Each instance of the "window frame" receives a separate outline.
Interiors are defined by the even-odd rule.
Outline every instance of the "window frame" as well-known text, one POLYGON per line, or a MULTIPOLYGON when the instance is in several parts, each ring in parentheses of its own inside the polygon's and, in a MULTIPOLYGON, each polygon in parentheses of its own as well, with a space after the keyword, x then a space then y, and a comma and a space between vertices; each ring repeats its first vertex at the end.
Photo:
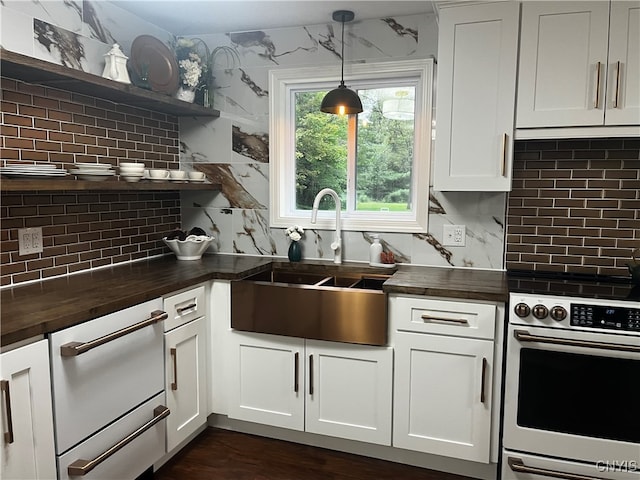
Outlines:
MULTIPOLYGON (((416 91, 414 151, 412 179, 412 201, 415 206, 412 212, 382 216, 375 212, 358 212, 349 216, 344 205, 341 214, 342 230, 357 231, 374 231, 424 233, 428 227, 428 202, 431 155, 434 63, 433 59, 423 59, 353 64, 347 66, 349 72, 345 74, 345 83, 364 82, 405 81, 410 78, 416 78, 416 91)), ((297 91, 306 90, 334 88, 341 71, 336 67, 318 66, 297 68, 273 69, 269 73, 270 109, 269 114, 270 136, 269 156, 270 160, 270 227, 285 228, 293 224, 309 228, 330 230, 335 228, 335 210, 318 212, 317 224, 311 224, 311 213, 295 210, 295 137, 292 133, 295 125, 295 107, 293 100, 297 91)))

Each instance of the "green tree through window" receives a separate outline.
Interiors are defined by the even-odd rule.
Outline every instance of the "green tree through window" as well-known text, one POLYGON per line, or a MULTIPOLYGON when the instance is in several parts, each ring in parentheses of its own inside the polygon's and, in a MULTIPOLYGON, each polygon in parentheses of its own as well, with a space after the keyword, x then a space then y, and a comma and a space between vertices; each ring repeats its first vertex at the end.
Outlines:
MULTIPOLYGON (((347 195, 353 195, 354 208, 359 211, 394 212, 410 210, 414 135, 414 123, 412 114, 408 121, 388 118, 389 113, 385 111, 385 102, 390 99, 399 91, 411 96, 403 100, 413 108, 414 87, 401 86, 390 88, 362 89, 358 91, 365 107, 365 112, 357 117, 330 115, 320 112, 320 104, 326 91, 297 92, 295 98, 296 209, 310 210, 316 193, 323 188, 330 187, 338 193, 343 204, 347 205, 347 195), (347 191, 348 165, 349 158, 355 158, 355 188, 353 192, 347 191), (356 151, 350 153, 348 145, 354 145, 356 151), (349 129, 349 122, 354 122, 354 128, 349 129), (349 132, 356 137, 350 141, 349 132)), ((321 209, 334 209, 332 200, 326 197, 320 205, 321 209)))

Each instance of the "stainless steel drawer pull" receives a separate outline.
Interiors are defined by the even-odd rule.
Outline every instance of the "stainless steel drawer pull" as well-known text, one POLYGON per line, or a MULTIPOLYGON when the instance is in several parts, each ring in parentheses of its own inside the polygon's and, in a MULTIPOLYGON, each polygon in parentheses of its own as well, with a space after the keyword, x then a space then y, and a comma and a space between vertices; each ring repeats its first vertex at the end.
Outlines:
POLYGON ((507 155, 507 151, 508 135, 507 133, 503 133, 502 138, 501 160, 501 176, 505 176, 506 171, 507 155))
POLYGON ((309 395, 313 395, 314 394, 313 379, 313 355, 309 355, 309 395))
POLYGON ((168 318, 167 313, 159 310, 151 312, 151 317, 141 322, 111 333, 99 338, 86 342, 70 342, 60 346, 60 352, 61 356, 77 356, 99 346, 122 337, 126 335, 168 318))
POLYGON ((480 399, 481 403, 485 404, 485 397, 486 377, 486 372, 488 364, 488 363, 487 359, 483 357, 482 361, 481 386, 480 399))
POLYGON ((160 405, 153 410, 154 417, 149 421, 92 460, 79 459, 70 464, 67 469, 69 476, 82 476, 87 474, 97 466, 151 428, 156 424, 169 415, 170 411, 167 407, 160 405))
POLYGON ((596 477, 570 473, 536 467, 526 466, 521 459, 518 458, 508 457, 508 465, 513 472, 528 473, 553 478, 568 480, 605 480, 601 477, 596 477))
POLYGON ((529 342, 553 344, 589 348, 617 351, 640 352, 640 345, 630 345, 616 344, 601 342, 578 340, 564 338, 544 337, 546 336, 533 335, 526 331, 522 330, 514 330, 514 337, 521 342, 529 342))
POLYGON ((621 62, 617 60, 616 67, 616 81, 614 97, 614 103, 613 107, 618 109, 619 105, 620 88, 621 66, 621 62))
POLYGON ((177 352, 176 348, 170 348, 170 354, 172 358, 173 369, 174 381, 171 385, 170 387, 172 391, 174 391, 178 389, 177 368, 177 352))
POLYGON ((595 97, 594 108, 597 109, 599 108, 600 100, 600 94, 601 72, 601 62, 597 62, 596 71, 596 88, 595 97))
POLYGON ((295 352, 294 357, 294 392, 298 394, 299 388, 299 352, 295 352))
POLYGON ((194 309, 197 307, 197 303, 193 303, 183 307, 177 308, 176 309, 179 314, 181 314, 185 311, 189 310, 194 309))
POLYGON ((422 319, 426 321, 431 321, 448 323, 452 323, 462 325, 468 325, 468 321, 469 320, 460 318, 461 319, 453 318, 437 317, 425 314, 421 316, 422 319))
POLYGON ((10 444, 14 442, 14 437, 11 408, 10 389, 9 381, 3 379, 0 383, 0 388, 2 391, 5 399, 5 403, 7 423, 7 427, 8 431, 4 433, 4 439, 5 443, 10 444))

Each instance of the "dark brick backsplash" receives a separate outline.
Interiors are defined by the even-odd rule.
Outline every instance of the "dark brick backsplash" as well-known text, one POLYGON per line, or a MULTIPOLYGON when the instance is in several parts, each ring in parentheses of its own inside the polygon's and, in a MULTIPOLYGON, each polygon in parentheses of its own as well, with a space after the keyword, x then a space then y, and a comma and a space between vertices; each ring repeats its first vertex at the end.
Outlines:
POLYGON ((513 184, 509 197, 507 215, 506 268, 510 269, 623 276, 628 276, 627 266, 633 250, 640 247, 640 138, 612 138, 608 139, 589 139, 534 141, 518 141, 515 145, 513 184))
MULTIPOLYGON (((5 286, 164 254, 169 251, 160 239, 165 233, 180 226, 180 197, 178 192, 147 192, 137 191, 101 192, 98 182, 94 192, 3 192, 0 199, 0 285, 5 286), (22 256, 18 254, 18 228, 43 227, 43 253, 22 256)), ((3 77, 0 81, 1 91, 0 153, 3 162, 52 163, 67 169, 77 162, 108 163, 116 166, 123 161, 142 161, 149 168, 179 169, 179 146, 178 121, 176 117, 53 88, 30 84, 3 77)))

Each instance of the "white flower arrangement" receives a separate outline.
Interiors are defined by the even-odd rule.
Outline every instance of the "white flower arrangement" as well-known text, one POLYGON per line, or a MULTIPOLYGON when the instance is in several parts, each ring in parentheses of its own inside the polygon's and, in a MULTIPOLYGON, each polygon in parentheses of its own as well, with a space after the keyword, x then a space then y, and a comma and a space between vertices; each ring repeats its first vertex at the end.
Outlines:
MULTIPOLYGON (((180 71, 180 82, 186 87, 192 89, 196 89, 203 79, 203 75, 208 67, 207 63, 208 59, 203 60, 203 54, 199 50, 204 46, 206 50, 206 45, 199 39, 178 38, 173 45, 180 71)), ((205 52, 204 57, 208 53, 205 52)))
POLYGON ((288 227, 285 232, 285 235, 289 237, 292 241, 296 242, 300 240, 304 234, 304 230, 301 226, 295 225, 294 226, 288 227))

